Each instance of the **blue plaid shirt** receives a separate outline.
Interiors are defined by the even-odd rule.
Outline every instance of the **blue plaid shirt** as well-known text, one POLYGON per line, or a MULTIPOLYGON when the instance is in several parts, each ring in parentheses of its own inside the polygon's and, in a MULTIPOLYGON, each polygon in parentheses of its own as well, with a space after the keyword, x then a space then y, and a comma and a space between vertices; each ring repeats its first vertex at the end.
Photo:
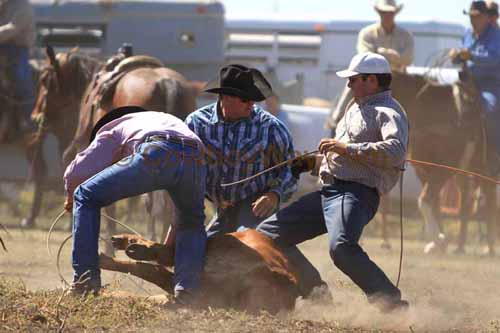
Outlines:
POLYGON ((209 198, 220 206, 236 203, 250 196, 271 191, 277 193, 281 202, 288 200, 297 187, 297 181, 292 175, 290 166, 288 165, 265 174, 253 180, 229 187, 222 188, 219 184, 234 182, 256 174, 261 171, 278 163, 294 157, 294 150, 290 133, 281 121, 257 105, 253 107, 250 117, 233 122, 225 122, 219 112, 218 103, 214 103, 194 112, 187 117, 186 122, 190 129, 199 136, 208 149, 206 155, 208 168, 207 181, 207 190, 209 198))

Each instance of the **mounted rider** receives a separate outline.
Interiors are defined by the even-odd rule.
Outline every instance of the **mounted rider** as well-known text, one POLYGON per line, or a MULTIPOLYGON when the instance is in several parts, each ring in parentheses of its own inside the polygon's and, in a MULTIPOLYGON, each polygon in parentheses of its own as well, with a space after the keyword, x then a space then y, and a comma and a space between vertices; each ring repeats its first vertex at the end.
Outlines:
MULTIPOLYGON (((481 113, 481 118, 486 134, 486 138, 488 145, 494 153, 489 156, 491 165, 491 158, 500 152, 500 133, 498 130, 500 123, 500 30, 491 24, 490 15, 490 10, 485 1, 473 1, 468 12, 464 10, 464 14, 469 15, 472 28, 467 30, 464 36, 461 48, 452 49, 449 54, 454 63, 462 64, 463 70, 460 76, 461 81, 471 83, 477 91, 481 113)), ((467 118, 474 110, 467 110, 466 114, 463 115, 461 121, 467 124, 467 118)))
POLYGON ((34 15, 32 7, 28 0, 0 0, 0 54, 2 65, 7 67, 8 77, 13 83, 15 94, 15 99, 21 101, 20 109, 19 125, 22 131, 30 130, 30 123, 29 121, 34 101, 34 97, 32 72, 29 63, 29 55, 35 39, 34 20, 34 15))
POLYGON ((488 1, 487 0, 488 14, 490 20, 490 24, 495 27, 498 28, 499 28, 498 20, 499 18, 499 11, 498 4, 494 1, 488 1))
MULTIPOLYGON (((410 65, 414 60, 414 39, 412 34, 395 23, 395 17, 403 8, 402 4, 397 4, 395 0, 377 0, 374 6, 375 10, 380 17, 380 21, 365 27, 358 33, 357 50, 357 54, 369 52, 377 53, 383 55, 390 63, 392 70, 400 71, 410 65)), ((336 126, 353 97, 351 90, 346 87, 340 97, 327 122, 327 126, 332 129, 333 137, 336 126)))

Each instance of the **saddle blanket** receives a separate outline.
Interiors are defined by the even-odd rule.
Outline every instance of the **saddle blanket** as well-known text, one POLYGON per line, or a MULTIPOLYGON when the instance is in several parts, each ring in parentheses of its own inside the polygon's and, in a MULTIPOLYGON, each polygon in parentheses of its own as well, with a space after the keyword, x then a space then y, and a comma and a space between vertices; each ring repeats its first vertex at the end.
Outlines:
POLYGON ((434 67, 436 68, 426 67, 410 66, 406 68, 406 73, 413 75, 420 75, 425 76, 440 85, 453 85, 459 81, 459 69, 455 68, 442 68, 434 67))

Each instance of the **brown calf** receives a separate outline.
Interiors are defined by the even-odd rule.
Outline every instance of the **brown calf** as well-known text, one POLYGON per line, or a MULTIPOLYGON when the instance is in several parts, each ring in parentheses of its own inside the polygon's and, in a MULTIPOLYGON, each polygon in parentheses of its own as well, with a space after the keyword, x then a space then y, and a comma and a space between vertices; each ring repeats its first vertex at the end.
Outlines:
MULTIPOLYGON (((274 314, 283 309, 293 309, 298 294, 297 278, 286 258, 270 239, 254 230, 247 230, 242 232, 238 232, 217 236, 208 241, 205 267, 202 279, 202 291, 204 300, 212 306, 230 307, 251 312, 257 312, 264 309, 274 314)), ((100 254, 100 268, 107 270, 128 273, 155 284, 169 293, 173 293, 173 273, 165 264, 173 263, 173 251, 163 245, 149 241, 133 235, 120 235, 113 237, 114 246, 118 249, 125 250, 128 255, 134 257, 134 244, 141 244, 143 249, 149 249, 150 259, 155 259, 158 263, 119 260, 100 254)))

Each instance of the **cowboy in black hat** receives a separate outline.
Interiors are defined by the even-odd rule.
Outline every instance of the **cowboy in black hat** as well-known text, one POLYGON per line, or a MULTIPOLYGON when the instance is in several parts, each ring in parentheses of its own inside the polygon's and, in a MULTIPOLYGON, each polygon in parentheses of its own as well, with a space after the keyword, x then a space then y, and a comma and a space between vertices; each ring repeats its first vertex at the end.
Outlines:
MULTIPOLYGON (((294 150, 290 133, 282 122, 254 102, 262 101, 272 95, 272 87, 259 70, 236 64, 231 64, 221 69, 218 77, 207 85, 205 91, 219 96, 217 102, 199 109, 187 117, 186 122, 191 130, 197 134, 204 143, 207 149, 208 166, 207 181, 207 196, 216 206, 216 213, 209 226, 208 238, 220 232, 225 233, 255 227, 264 219, 276 211, 280 203, 288 200, 297 187, 297 180, 292 174, 290 166, 286 166, 242 184, 224 188, 220 185, 252 176, 265 169, 294 156, 294 150)), ((295 247, 285 250, 304 274, 302 288, 303 294, 308 295, 315 286, 323 285, 319 273, 295 247)))
POLYGON ((488 15, 490 20, 490 24, 495 27, 498 28, 499 28, 498 20, 499 16, 499 9, 498 4, 494 1, 487 1, 488 15))

